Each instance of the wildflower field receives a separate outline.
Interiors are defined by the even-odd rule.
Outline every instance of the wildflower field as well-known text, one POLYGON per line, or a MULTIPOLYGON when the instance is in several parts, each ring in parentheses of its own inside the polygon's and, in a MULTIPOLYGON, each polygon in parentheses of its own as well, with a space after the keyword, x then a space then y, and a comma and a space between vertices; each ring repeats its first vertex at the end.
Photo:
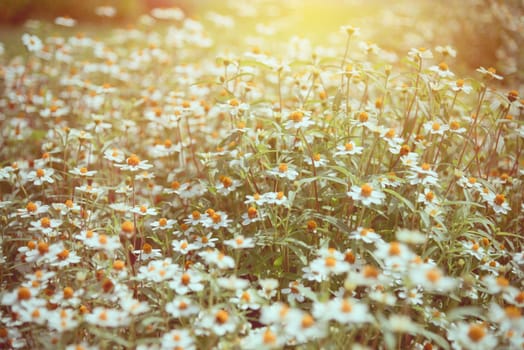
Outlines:
MULTIPOLYGON (((197 21, 180 9, 154 9, 135 26, 98 32, 96 37, 74 32, 74 19, 60 16, 54 23, 32 23, 0 50, 0 348, 27 349, 524 349, 524 154, 524 90, 488 64, 458 74, 460 52, 447 43, 392 52, 364 39, 366 29, 346 24, 318 44, 298 35, 277 41, 272 26, 260 23, 250 36, 235 28, 234 17, 212 12, 197 21)), ((111 7, 99 8, 100 15, 111 17, 111 7)))

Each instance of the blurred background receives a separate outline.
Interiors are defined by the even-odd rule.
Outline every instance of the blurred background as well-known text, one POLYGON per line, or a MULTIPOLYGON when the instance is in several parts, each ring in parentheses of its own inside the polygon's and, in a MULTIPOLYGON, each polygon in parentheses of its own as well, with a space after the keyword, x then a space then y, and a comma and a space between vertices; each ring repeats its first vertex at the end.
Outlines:
POLYGON ((223 1, 205 0, 93 0, 85 1, 63 0, 0 0, 0 41, 6 43, 6 52, 13 36, 17 36, 29 20, 52 21, 59 16, 71 17, 77 21, 77 30, 99 32, 115 26, 135 26, 154 8, 177 7, 182 9, 187 17, 199 20, 223 21, 223 31, 217 31, 213 35, 235 37, 240 33, 244 36, 269 32, 280 39, 285 40, 295 35, 307 38, 315 45, 329 44, 329 33, 338 32, 341 25, 349 24, 361 28, 362 38, 402 57, 413 47, 429 47, 450 45, 458 51, 458 70, 471 71, 481 66, 494 67, 506 77, 504 83, 518 89, 524 81, 524 36, 524 0, 448 0, 444 1, 422 0, 290 0, 286 1, 268 0, 223 1), (225 24, 229 19, 235 23, 234 28, 225 24), (106 9, 105 14, 99 9, 106 9))

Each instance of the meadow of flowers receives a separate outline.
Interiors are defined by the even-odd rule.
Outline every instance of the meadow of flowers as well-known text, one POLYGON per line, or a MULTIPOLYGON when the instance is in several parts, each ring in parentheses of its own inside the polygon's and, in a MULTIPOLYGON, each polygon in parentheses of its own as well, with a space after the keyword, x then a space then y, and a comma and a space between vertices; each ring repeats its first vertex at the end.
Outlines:
MULTIPOLYGON (((454 72, 457 50, 447 45, 412 49, 397 56, 361 39, 359 27, 345 26, 335 35, 338 45, 313 46, 307 39, 295 37, 281 43, 278 51, 269 52, 271 28, 262 28, 249 50, 221 46, 212 30, 232 30, 231 18, 216 14, 201 22, 187 17, 181 10, 155 10, 139 27, 115 30, 98 41, 85 34, 59 35, 30 29, 18 39, 26 47, 24 56, 0 56, 0 232, 0 348, 24 349, 520 349, 524 348, 523 195, 524 104, 517 87, 504 87, 504 77, 491 67, 481 67, 464 77, 454 72)), ((74 26, 71 18, 57 18, 57 25, 74 26)))

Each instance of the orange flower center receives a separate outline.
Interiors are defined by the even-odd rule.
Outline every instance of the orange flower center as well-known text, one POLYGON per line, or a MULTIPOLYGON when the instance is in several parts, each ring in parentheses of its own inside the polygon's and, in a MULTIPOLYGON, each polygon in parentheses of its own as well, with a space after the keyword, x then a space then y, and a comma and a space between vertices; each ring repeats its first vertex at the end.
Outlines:
POLYGON ((122 223, 121 228, 123 232, 128 233, 133 233, 134 231, 134 225, 133 223, 129 221, 126 221, 122 223))
POLYGON ((26 206, 26 210, 29 212, 35 212, 37 209, 37 205, 35 203, 31 202, 29 202, 26 206))
POLYGON ((498 206, 499 204, 499 206, 503 204, 505 200, 505 196, 502 194, 497 194, 495 197, 494 201, 498 206))
POLYGON ((45 217, 40 220, 41 227, 42 226, 44 228, 49 228, 51 225, 50 219, 47 217, 45 217))
POLYGON ((370 265, 366 265, 363 269, 363 273, 364 277, 369 278, 377 278, 379 274, 379 273, 378 269, 370 265))
POLYGON ((343 300, 341 308, 341 311, 345 313, 348 313, 352 311, 352 305, 347 300, 343 300))
POLYGON ((328 267, 334 267, 336 264, 336 259, 332 257, 326 257, 325 260, 325 265, 328 267))
POLYGON ((69 299, 73 297, 74 295, 74 290, 70 287, 65 287, 63 290, 63 296, 65 299, 69 299))
POLYGON ((29 288, 25 287, 21 287, 18 289, 17 296, 18 300, 29 300, 31 297, 31 291, 29 288))
POLYGON ((186 273, 184 273, 181 278, 181 281, 183 285, 188 285, 190 283, 190 279, 191 279, 190 275, 186 273))
POLYGON ((369 185, 369 184, 365 184, 361 186, 361 195, 364 197, 370 197, 373 190, 372 186, 369 185))
POLYGON ((401 250, 400 243, 396 242, 391 242, 389 248, 388 252, 390 256, 398 256, 401 254, 401 250))
POLYGON ((152 246, 150 244, 146 243, 142 246, 142 248, 143 252, 147 254, 150 254, 152 251, 152 246))
POLYGON ((441 62, 438 66, 440 70, 445 71, 449 70, 448 69, 448 65, 444 62, 441 62))
POLYGON ((49 251, 49 247, 47 243, 42 241, 41 240, 38 244, 38 250, 41 255, 42 255, 48 252, 49 251))
POLYGON ((66 260, 69 256, 70 254, 68 250, 66 249, 62 250, 59 254, 58 252, 57 256, 59 260, 66 260))
POLYGON ((229 317, 228 313, 224 310, 219 310, 215 315, 215 319, 219 324, 223 324, 227 322, 229 317))
POLYGON ((107 244, 108 240, 107 236, 105 234, 101 234, 98 239, 99 243, 103 245, 107 244))
POLYGON ((251 298, 250 294, 248 293, 250 292, 244 291, 241 296, 241 300, 243 300, 245 302, 250 302, 251 298))
POLYGON ((251 219, 253 219, 257 217, 257 209, 253 207, 249 207, 247 213, 248 213, 248 217, 251 219))
POLYGON ((426 277, 430 282, 434 283, 438 282, 439 279, 440 281, 441 275, 441 274, 439 270, 436 269, 432 269, 428 271, 427 270, 426 277))
POLYGON ((128 158, 127 159, 127 164, 131 166, 135 166, 139 165, 140 161, 139 157, 137 155, 133 154, 128 158))
POLYGON ((313 326, 315 322, 312 316, 308 314, 306 314, 302 319, 301 324, 302 328, 309 328, 313 326))
POLYGON ((480 325, 471 325, 469 328, 468 332, 468 336, 472 341, 476 343, 479 342, 485 337, 486 333, 484 328, 480 325))
POLYGON ((369 114, 366 112, 364 111, 359 114, 359 121, 363 123, 368 121, 369 117, 369 114))
POLYGON ((301 121, 302 121, 304 114, 302 112, 298 111, 295 111, 291 113, 290 118, 293 122, 297 123, 301 121))
POLYGON ((354 264, 356 260, 356 258, 354 254, 350 251, 349 251, 345 253, 345 255, 344 260, 349 263, 352 264, 354 264))
POLYGON ((274 344, 276 341, 276 337, 274 333, 268 328, 264 333, 263 338, 263 343, 266 344, 274 344))
POLYGON ((125 266, 125 262, 121 260, 115 260, 113 264, 113 268, 116 270, 123 270, 125 266))
POLYGON ((221 179, 221 181, 224 187, 227 188, 231 186, 232 184, 232 179, 230 177, 224 176, 221 179))

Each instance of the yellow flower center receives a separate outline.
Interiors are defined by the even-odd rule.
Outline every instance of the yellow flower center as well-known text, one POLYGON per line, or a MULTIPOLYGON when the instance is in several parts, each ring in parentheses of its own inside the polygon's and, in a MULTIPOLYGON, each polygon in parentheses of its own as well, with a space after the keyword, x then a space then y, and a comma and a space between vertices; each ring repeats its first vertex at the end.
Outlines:
POLYGON ((304 114, 302 112, 298 111, 293 111, 295 112, 292 112, 289 118, 294 122, 297 123, 301 121, 302 121, 304 114))
POLYGON ((446 71, 448 70, 448 66, 445 62, 441 62, 438 66, 441 71, 446 71))

